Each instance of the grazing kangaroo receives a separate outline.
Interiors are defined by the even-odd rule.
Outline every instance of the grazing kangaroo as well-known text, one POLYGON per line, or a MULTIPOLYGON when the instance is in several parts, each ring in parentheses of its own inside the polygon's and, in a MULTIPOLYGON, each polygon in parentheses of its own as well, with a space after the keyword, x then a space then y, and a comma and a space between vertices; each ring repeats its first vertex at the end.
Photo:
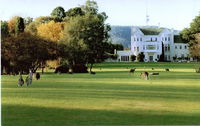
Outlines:
POLYGON ((18 86, 23 86, 24 82, 23 78, 22 77, 21 73, 20 72, 20 77, 18 81, 18 86))
POLYGON ((142 77, 140 78, 143 78, 147 80, 149 79, 149 73, 147 72, 142 72, 140 76, 142 77))
POLYGON ((169 72, 169 69, 167 68, 166 67, 165 71, 169 72))
POLYGON ((133 68, 132 70, 131 68, 129 72, 131 73, 134 73, 136 69, 137 68, 133 68))
POLYGON ((40 78, 40 74, 38 73, 36 73, 36 80, 39 80, 40 78))

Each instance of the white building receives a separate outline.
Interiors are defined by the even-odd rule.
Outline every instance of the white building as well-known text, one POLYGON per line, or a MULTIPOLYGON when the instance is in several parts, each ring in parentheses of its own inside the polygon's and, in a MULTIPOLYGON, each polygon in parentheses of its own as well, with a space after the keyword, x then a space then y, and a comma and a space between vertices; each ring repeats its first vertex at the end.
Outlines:
POLYGON ((182 42, 179 35, 179 31, 171 29, 164 28, 160 28, 153 26, 146 26, 144 27, 132 27, 131 32, 131 50, 129 51, 117 51, 118 57, 117 61, 131 61, 130 57, 133 55, 137 56, 139 53, 143 52, 145 56, 144 61, 147 62, 156 62, 159 60, 160 56, 162 53, 162 42, 163 44, 164 52, 164 56, 166 61, 173 61, 177 59, 183 59, 187 57, 189 57, 189 51, 188 44, 182 43, 182 42))

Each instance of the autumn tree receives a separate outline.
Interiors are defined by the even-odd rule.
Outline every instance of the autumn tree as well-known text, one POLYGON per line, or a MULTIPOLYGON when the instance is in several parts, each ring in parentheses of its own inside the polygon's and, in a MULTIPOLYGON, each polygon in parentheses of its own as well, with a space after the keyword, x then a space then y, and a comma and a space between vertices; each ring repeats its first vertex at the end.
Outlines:
POLYGON ((53 21, 49 21, 51 22, 40 24, 37 28, 37 34, 43 38, 49 40, 57 42, 62 36, 62 32, 64 28, 64 23, 62 22, 57 22, 57 23, 53 21))
POLYGON ((16 23, 18 16, 14 16, 16 17, 12 17, 8 22, 8 30, 10 34, 14 34, 15 32, 16 23))
POLYGON ((13 36, 11 36, 2 41, 2 60, 3 58, 2 67, 4 67, 6 69, 7 73, 14 72, 14 73, 23 72, 27 73, 30 68, 34 73, 38 68, 40 68, 43 63, 47 60, 56 58, 56 43, 45 40, 40 38, 40 37, 33 35, 29 33, 20 33, 20 34, 13 36))

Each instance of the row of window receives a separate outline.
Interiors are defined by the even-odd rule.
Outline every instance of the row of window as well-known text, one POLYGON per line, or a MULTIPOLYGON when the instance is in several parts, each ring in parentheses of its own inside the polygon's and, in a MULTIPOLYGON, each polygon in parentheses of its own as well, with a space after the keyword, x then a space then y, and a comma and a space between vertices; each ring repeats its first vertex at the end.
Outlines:
POLYGON ((170 37, 162 37, 162 41, 170 41, 170 37))
MULTIPOLYGON (((162 41, 170 41, 170 37, 162 37, 162 41)), ((138 38, 134 37, 134 41, 142 41, 142 38, 138 38)), ((157 41, 158 39, 159 38, 152 39, 154 38, 150 38, 150 41, 157 41)))
MULTIPOLYGON (((187 46, 186 45, 182 47, 182 44, 181 46, 180 44, 179 49, 185 48, 186 50, 187 48, 187 46)), ((175 49, 179 48, 178 47, 179 46, 175 46, 175 49)))
POLYGON ((121 61, 129 61, 129 56, 121 56, 121 61))

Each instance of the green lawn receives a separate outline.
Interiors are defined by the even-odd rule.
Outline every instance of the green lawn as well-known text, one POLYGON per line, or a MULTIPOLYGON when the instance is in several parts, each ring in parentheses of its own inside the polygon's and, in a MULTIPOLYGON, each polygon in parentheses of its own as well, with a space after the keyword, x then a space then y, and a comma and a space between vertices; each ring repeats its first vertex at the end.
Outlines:
MULTIPOLYGON (((160 125, 177 124, 196 124, 200 125, 200 73, 195 73, 194 68, 200 66, 200 63, 104 63, 102 64, 96 64, 94 70, 96 71, 96 75, 84 74, 54 74, 49 72, 41 76, 41 80, 33 80, 33 84, 29 87, 24 86, 20 87, 17 86, 18 76, 2 76, 2 126, 50 126, 95 125, 129 125, 148 124, 152 125, 156 124, 160 125), (159 72, 160 76, 150 76, 150 80, 142 80, 139 75, 141 71, 155 72, 159 72), (137 68, 134 74, 129 74, 129 68, 137 68), (165 72, 164 68, 169 68, 171 72, 165 72), (155 70, 151 70, 152 66, 155 70)), ((26 75, 22 76, 25 78, 26 75)))

